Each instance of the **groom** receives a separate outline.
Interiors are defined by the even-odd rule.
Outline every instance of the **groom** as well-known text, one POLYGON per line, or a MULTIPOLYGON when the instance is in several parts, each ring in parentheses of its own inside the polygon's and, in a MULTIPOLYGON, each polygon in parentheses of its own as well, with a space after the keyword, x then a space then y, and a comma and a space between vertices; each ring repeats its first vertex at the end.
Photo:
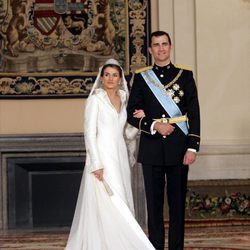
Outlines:
POLYGON ((188 170, 188 166, 194 162, 199 149, 200 137, 200 123, 199 106, 196 85, 191 70, 179 67, 171 63, 170 58, 170 54, 172 47, 171 40, 169 34, 163 31, 156 31, 151 34, 149 51, 155 62, 153 66, 147 67, 136 71, 127 109, 128 113, 128 122, 132 125, 138 128, 141 132, 138 156, 138 161, 142 164, 147 203, 148 217, 148 225, 149 239, 157 250, 163 250, 165 238, 163 209, 164 205, 165 185, 167 181, 167 199, 169 207, 169 225, 168 244, 169 250, 180 250, 184 248, 184 231, 185 201, 187 185, 188 170), (145 117, 139 119, 132 116, 140 109, 144 109, 145 117))

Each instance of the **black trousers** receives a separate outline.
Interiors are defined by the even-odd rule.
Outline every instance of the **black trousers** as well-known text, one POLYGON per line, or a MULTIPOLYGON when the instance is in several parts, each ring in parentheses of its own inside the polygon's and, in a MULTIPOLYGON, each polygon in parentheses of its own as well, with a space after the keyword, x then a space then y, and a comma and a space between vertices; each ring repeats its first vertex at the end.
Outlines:
POLYGON ((181 165, 173 166, 161 166, 143 165, 143 172, 146 195, 148 215, 148 225, 149 239, 157 250, 164 250, 165 233, 164 226, 164 217, 163 213, 164 203, 165 185, 167 180, 167 199, 169 207, 169 221, 168 244, 168 250, 180 250, 184 249, 184 228, 185 206, 185 202, 187 187, 188 166, 181 165))

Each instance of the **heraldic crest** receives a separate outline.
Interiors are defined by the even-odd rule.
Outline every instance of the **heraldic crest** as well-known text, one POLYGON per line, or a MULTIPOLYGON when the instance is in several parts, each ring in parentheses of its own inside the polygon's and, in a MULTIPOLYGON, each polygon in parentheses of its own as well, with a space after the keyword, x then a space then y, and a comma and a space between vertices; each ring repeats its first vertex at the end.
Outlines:
POLYGON ((125 10, 125 1, 121 0, 116 1, 102 0, 6 0, 0 0, 0 5, 3 10, 0 17, 1 55, 1 67, 3 72, 43 72, 73 70, 80 70, 84 72, 97 71, 98 67, 108 58, 113 57, 118 59, 125 57, 125 51, 124 44, 126 37, 125 30, 127 30, 127 20, 125 10))

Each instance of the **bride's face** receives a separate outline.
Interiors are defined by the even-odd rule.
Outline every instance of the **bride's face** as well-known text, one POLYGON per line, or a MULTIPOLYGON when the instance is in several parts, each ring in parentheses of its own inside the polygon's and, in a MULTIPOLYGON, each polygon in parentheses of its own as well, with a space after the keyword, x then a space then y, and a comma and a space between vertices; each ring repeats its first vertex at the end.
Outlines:
POLYGON ((114 90, 118 89, 119 85, 121 81, 121 78, 120 73, 116 68, 112 67, 106 67, 103 72, 103 77, 102 75, 101 79, 103 83, 103 86, 105 90, 109 90, 114 89, 114 90))

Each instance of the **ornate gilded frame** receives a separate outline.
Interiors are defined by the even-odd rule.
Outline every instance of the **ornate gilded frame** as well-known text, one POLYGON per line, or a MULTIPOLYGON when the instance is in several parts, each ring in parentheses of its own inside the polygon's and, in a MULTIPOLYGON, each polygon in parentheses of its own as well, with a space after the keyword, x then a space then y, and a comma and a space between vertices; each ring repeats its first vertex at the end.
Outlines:
POLYGON ((148 45, 147 35, 150 31, 150 1, 144 0, 29 0, 0 0, 0 6, 4 11, 0 12, 0 98, 11 98, 74 97, 87 97, 91 88, 100 65, 109 58, 113 57, 119 60, 125 71, 128 81, 132 71, 137 68, 145 66, 149 57, 147 49, 148 45))

